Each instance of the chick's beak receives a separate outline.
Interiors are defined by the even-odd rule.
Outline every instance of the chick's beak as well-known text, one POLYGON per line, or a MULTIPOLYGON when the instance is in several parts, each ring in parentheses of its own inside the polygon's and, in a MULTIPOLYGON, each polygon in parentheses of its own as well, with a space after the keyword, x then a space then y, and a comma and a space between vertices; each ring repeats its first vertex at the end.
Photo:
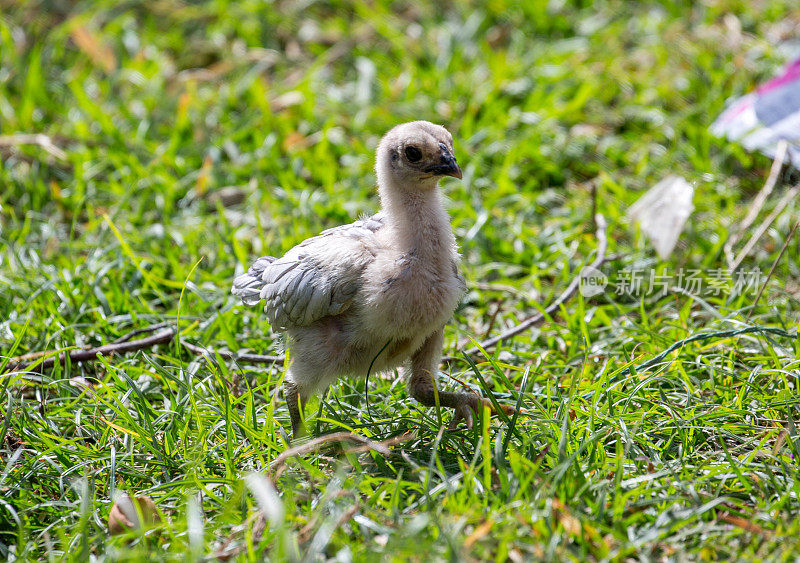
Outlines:
POLYGON ((441 149, 440 159, 438 163, 426 169, 427 172, 431 172, 436 175, 445 175, 461 179, 462 177, 462 172, 455 158, 449 150, 444 145, 440 145, 441 149))
POLYGON ((462 172, 454 156, 450 155, 450 159, 447 165, 446 173, 445 171, 444 174, 460 179, 462 179, 462 172))

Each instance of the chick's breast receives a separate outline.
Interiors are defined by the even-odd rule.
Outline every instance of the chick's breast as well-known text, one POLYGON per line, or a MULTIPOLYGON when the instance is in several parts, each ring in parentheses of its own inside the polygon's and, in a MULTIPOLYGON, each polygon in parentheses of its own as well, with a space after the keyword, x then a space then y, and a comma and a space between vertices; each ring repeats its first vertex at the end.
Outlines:
POLYGON ((388 250, 378 256, 365 268, 362 286, 365 305, 363 313, 364 322, 375 332, 386 338, 405 339, 422 339, 445 324, 451 317, 463 292, 463 281, 457 273, 457 254, 453 253, 443 261, 431 261, 413 252, 404 253, 388 250))

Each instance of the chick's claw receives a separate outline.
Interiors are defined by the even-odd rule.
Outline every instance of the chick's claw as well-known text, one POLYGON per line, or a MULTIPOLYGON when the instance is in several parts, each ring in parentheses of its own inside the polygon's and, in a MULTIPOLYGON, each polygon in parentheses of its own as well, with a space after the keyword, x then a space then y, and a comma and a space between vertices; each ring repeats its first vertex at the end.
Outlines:
POLYGON ((470 396, 466 396, 461 404, 455 407, 454 411, 454 415, 449 428, 452 430, 457 428, 461 419, 465 422, 467 429, 472 429, 473 427, 474 416, 477 411, 475 409, 478 405, 473 403, 477 403, 477 401, 472 401, 470 396))

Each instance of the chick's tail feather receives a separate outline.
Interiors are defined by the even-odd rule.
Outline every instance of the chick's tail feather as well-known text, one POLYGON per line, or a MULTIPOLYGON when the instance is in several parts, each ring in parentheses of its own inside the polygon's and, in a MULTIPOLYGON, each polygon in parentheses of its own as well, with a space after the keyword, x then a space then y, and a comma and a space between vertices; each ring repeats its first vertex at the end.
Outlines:
POLYGON ((266 284, 264 280, 264 273, 268 266, 277 259, 268 255, 257 259, 250 267, 247 272, 235 278, 231 290, 233 294, 241 297, 242 301, 245 305, 252 306, 257 304, 262 300, 261 291, 266 284))

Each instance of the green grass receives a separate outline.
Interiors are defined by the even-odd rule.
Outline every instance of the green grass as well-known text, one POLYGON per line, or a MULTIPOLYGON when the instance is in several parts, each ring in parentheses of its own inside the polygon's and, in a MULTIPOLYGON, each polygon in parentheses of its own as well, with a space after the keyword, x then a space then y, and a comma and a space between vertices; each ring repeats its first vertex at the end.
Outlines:
MULTIPOLYGON (((257 255, 282 253, 309 235, 377 209, 372 161, 377 139, 396 122, 427 118, 451 129, 464 180, 443 182, 470 289, 447 332, 445 354, 452 356, 534 312, 556 297, 593 252, 592 191, 610 224, 609 290, 599 296, 572 299, 547 323, 513 339, 474 367, 459 359, 443 366, 442 384, 458 389, 457 378, 529 413, 508 423, 495 416, 470 431, 439 431, 451 415, 418 405, 393 378, 370 377, 368 406, 363 381, 341 382, 305 410, 315 435, 349 430, 376 441, 413 433, 389 455, 326 449, 290 459, 275 482, 283 511, 254 542, 256 494, 244 481, 287 449, 288 414, 280 390, 285 368, 206 360, 173 344, 46 371, 0 375, 0 557, 30 559, 184 560, 211 557, 224 546, 242 559, 467 560, 794 559, 800 556, 800 397, 798 387, 800 246, 792 240, 758 303, 754 293, 690 296, 676 291, 633 297, 614 292, 621 270, 639 268, 664 273, 698 269, 708 284, 725 264, 722 246, 767 175, 770 160, 709 136, 708 126, 730 97, 746 93, 779 70, 787 54, 781 43, 800 23, 795 1, 667 3, 503 1, 426 6, 410 3, 126 2, 0 2, 0 135, 47 133, 64 154, 31 145, 0 148, 0 364, 19 354, 110 342, 131 330, 166 321, 178 325, 186 341, 222 349, 278 354, 281 344, 257 309, 244 309, 229 295, 230 280, 257 255), (660 264, 642 235, 624 221, 626 209, 645 189, 669 174, 681 174, 696 185, 694 214, 672 259, 660 264), (146 535, 110 538, 104 529, 114 493, 120 490, 152 496, 167 522, 146 535), (644 362, 699 333, 652 366, 644 362), (749 327, 770 328, 729 337, 729 331, 749 327), (230 186, 239 203, 219 197, 230 186)), ((800 210, 794 201, 761 240, 743 266, 767 274, 800 210)), ((783 172, 778 190, 799 179, 783 172)))

